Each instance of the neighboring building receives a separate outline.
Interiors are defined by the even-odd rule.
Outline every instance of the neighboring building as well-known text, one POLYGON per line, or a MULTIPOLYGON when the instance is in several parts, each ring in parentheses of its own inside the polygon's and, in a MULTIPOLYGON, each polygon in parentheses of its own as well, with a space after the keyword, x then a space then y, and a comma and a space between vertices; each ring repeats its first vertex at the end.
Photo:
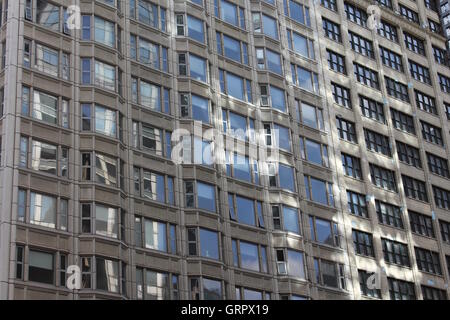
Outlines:
MULTIPOLYGON (((446 58, 446 40, 440 30, 438 10, 423 0, 385 0, 378 2, 346 0, 265 0, 121 1, 5 0, 1 2, 0 141, 0 299, 151 299, 365 299, 424 299, 449 297, 450 247, 450 180, 449 167, 450 74, 446 58), (266 171, 250 159, 235 155, 229 158, 244 160, 240 165, 210 164, 175 164, 169 155, 178 147, 175 131, 182 128, 194 134, 194 120, 203 121, 203 131, 213 127, 229 136, 232 129, 256 129, 258 139, 280 151, 278 171, 266 171), (72 264, 82 268, 82 289, 71 291, 66 288, 67 269, 72 264), (376 3, 380 6, 381 22, 378 31, 368 28, 367 6, 376 3), (71 2, 81 8, 81 25, 79 30, 70 29, 71 15, 64 6, 71 2), (369 277, 378 272, 380 286, 371 287, 369 277)), ((196 147, 209 151, 210 141, 183 138, 186 158, 196 147)), ((240 143, 253 146, 256 138, 251 135, 240 143)))
POLYGON ((447 0, 440 0, 440 4, 438 9, 436 5, 436 11, 434 8, 435 6, 430 6, 430 10, 431 9, 440 13, 441 20, 443 33, 447 39, 447 48, 450 48, 450 2, 447 0))

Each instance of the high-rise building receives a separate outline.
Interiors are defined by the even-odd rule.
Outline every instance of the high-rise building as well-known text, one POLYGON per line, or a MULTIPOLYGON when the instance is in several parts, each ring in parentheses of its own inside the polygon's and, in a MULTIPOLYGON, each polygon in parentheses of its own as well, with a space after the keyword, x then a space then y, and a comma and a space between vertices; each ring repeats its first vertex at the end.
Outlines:
POLYGON ((370 1, 340 0, 171 0, 102 0, 5 0, 1 2, 0 139, 0 299, 9 299, 387 299, 449 299, 450 255, 450 176, 449 169, 450 71, 438 10, 426 0, 390 0, 370 1), (81 282, 65 286, 72 267, 80 271, 81 282), (264 161, 262 153, 248 150, 270 151, 278 161, 264 161), (241 148, 221 148, 220 141, 226 138, 241 148))

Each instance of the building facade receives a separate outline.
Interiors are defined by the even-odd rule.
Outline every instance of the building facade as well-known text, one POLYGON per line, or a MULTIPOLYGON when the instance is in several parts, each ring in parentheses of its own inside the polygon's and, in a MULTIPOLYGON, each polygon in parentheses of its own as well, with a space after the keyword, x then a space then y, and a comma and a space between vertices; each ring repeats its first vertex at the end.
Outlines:
POLYGON ((1 2, 0 146, 0 299, 448 299, 450 292, 450 176, 449 169, 450 69, 438 10, 425 0, 382 0, 378 1, 330 0, 194 0, 190 1, 136 0, 52 0, 5 0, 1 2), (230 137, 243 148, 220 153, 235 162, 210 161, 217 154, 219 138, 230 137), (276 166, 242 152, 256 146, 276 153, 279 161, 276 166), (66 288, 68 266, 80 267, 81 288, 66 288), (172 153, 193 161, 178 163, 172 153), (203 155, 201 162, 194 161, 199 149, 203 155))

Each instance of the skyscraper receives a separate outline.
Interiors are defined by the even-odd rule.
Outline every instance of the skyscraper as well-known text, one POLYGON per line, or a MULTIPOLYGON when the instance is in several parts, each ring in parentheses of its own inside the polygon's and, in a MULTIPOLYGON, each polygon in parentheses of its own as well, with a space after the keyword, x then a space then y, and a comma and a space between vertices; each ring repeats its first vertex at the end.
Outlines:
POLYGON ((378 1, 330 0, 197 0, 187 1, 137 0, 121 1, 5 0, 1 2, 0 147, 0 299, 448 299, 450 270, 450 177, 449 168, 450 71, 439 14, 426 0, 382 0, 378 1), (77 266, 81 273, 80 287, 67 288, 68 266, 77 266), (229 139, 239 148, 221 148, 220 141, 229 139), (276 161, 265 161, 260 150, 276 155, 276 161))

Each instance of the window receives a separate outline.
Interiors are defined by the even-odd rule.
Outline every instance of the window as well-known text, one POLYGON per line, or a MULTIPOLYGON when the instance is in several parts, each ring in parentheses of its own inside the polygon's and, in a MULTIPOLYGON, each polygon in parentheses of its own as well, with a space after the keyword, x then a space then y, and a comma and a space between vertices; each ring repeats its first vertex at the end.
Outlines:
POLYGON ((342 42, 340 27, 338 24, 324 18, 322 18, 323 25, 323 29, 326 37, 330 38, 330 39, 338 42, 342 42))
POLYGON ((408 209, 409 216, 410 220, 411 231, 416 234, 432 238, 435 238, 435 235, 433 225, 433 221, 432 217, 413 211, 408 209))
POLYGON ((450 93, 450 78, 439 73, 438 74, 439 82, 441 90, 442 91, 445 93, 450 93))
POLYGON ((144 38, 131 34, 130 37, 130 45, 131 57, 135 60, 157 70, 168 71, 168 53, 167 48, 149 41, 144 38))
POLYGON ((265 84, 264 85, 260 85, 261 99, 260 98, 261 103, 261 107, 271 106, 273 108, 278 110, 282 112, 286 112, 286 96, 284 90, 271 85, 265 84))
MULTIPOLYGON (((442 220, 439 220, 439 224, 441 232, 442 240, 447 243, 450 243, 450 223, 442 220)), ((448 255, 447 258, 447 264, 450 269, 450 263, 449 265, 450 260, 448 255)))
POLYGON ((373 45, 372 41, 360 36, 355 33, 349 31, 349 39, 352 50, 370 58, 374 59, 375 57, 374 52, 373 45))
POLYGON ((54 285, 55 281, 55 269, 54 254, 46 252, 34 250, 29 249, 28 258, 28 280, 30 281, 54 285))
MULTIPOLYGON (((245 288, 236 286, 235 288, 236 300, 270 300, 270 292, 250 289, 245 288)), ((269 2, 272 0, 265 0, 263 1, 269 2)))
POLYGON ((99 105, 83 104, 81 105, 82 113, 82 131, 90 131, 102 134, 108 136, 116 138, 117 136, 117 112, 106 108, 99 105))
POLYGON ((384 109, 383 104, 364 96, 360 95, 359 94, 359 98, 361 110, 363 115, 369 118, 373 119, 382 123, 385 123, 386 121, 384 113, 384 109))
POLYGON ((373 244, 372 235, 368 233, 353 229, 352 232, 352 236, 354 248, 355 252, 360 255, 373 257, 375 256, 374 251, 373 244))
POLYGON ((436 62, 440 64, 447 65, 448 63, 445 49, 442 49, 435 46, 432 46, 433 54, 436 62))
POLYGON ((322 144, 306 138, 300 136, 300 150, 302 159, 316 164, 322 166, 329 167, 328 153, 328 149, 326 145, 322 144))
POLYGON ((162 7, 152 3, 146 0, 134 0, 130 2, 130 16, 135 19, 137 17, 139 21, 149 26, 160 30, 164 32, 166 31, 166 9, 162 7))
POLYGON ((437 1, 435 0, 424 0, 425 7, 433 11, 438 12, 437 5, 437 1))
POLYGON ((46 28, 50 29, 54 31, 60 31, 60 7, 52 4, 45 0, 37 0, 36 7, 36 23, 46 28))
POLYGON ((177 247, 176 226, 172 224, 167 223, 153 220, 143 217, 135 216, 135 225, 134 230, 136 238, 135 243, 136 246, 145 248, 169 253, 173 254, 177 254, 177 247))
POLYGON ((445 190, 436 186, 432 186, 433 190, 434 198, 436 206, 443 209, 450 210, 450 191, 445 190))
POLYGON ((241 155, 237 153, 230 153, 225 150, 227 162, 227 175, 232 177, 236 179, 243 180, 255 184, 259 184, 259 178, 258 165, 257 161, 246 156, 241 155))
MULTIPOLYGON (((116 70, 114 66, 101 62, 97 60, 94 60, 94 65, 95 69, 93 77, 94 77, 94 84, 107 90, 116 91, 116 70)), ((87 58, 81 58, 82 62, 81 74, 82 78, 82 85, 88 85, 92 83, 91 59, 87 58)))
POLYGON ((390 191, 397 192, 397 187, 395 175, 395 172, 384 168, 373 164, 369 164, 372 183, 378 187, 385 189, 390 191))
POLYGON ((58 78, 59 72, 58 74, 59 66, 59 55, 60 55, 59 51, 47 47, 40 44, 36 44, 35 63, 34 67, 38 70, 45 73, 53 76, 58 78))
POLYGON ((376 288, 373 288, 369 289, 368 284, 369 278, 374 275, 374 273, 370 273, 363 270, 358 270, 358 274, 360 286, 361 295, 381 299, 381 290, 376 288))
POLYGON ((397 28, 393 25, 383 20, 380 20, 380 22, 377 31, 378 29, 378 34, 385 38, 389 40, 397 43, 398 41, 398 35, 397 28))
POLYGON ((328 62, 329 68, 337 72, 344 74, 348 73, 346 72, 345 57, 332 51, 328 49, 327 48, 328 62))
POLYGON ((396 279, 388 277, 388 281, 390 298, 392 300, 416 300, 415 290, 414 287, 414 283, 396 279))
POLYGON ((283 75, 281 58, 280 54, 266 48, 256 48, 256 53, 257 63, 258 69, 263 70, 268 70, 278 74, 283 75))
POLYGON ((253 31, 256 33, 261 33, 265 35, 274 39, 279 39, 278 30, 278 24, 276 19, 267 15, 257 12, 252 12, 253 27, 253 31))
POLYGON ((223 131, 229 135, 241 140, 250 140, 250 142, 254 142, 256 138, 255 136, 254 123, 254 119, 249 117, 243 116, 225 109, 222 110, 223 131))
POLYGON ((324 130, 323 110, 319 108, 309 104, 296 100, 298 119, 301 123, 309 127, 320 130, 324 130))
POLYGON ((345 118, 336 118, 336 124, 339 135, 340 138, 347 141, 357 143, 356 131, 355 130, 355 125, 354 123, 344 119, 345 118))
POLYGON ((321 0, 321 5, 328 9, 329 9, 333 11, 337 11, 337 7, 336 0, 321 0))
POLYGON ((192 256, 199 256, 207 258, 216 260, 220 260, 219 247, 219 236, 217 232, 216 232, 201 228, 187 228, 188 254, 192 256))
POLYGON ((436 144, 441 146, 445 146, 443 141, 441 128, 439 128, 421 120, 420 123, 421 123, 422 131, 422 135, 425 140, 431 143, 436 144))
POLYGON ((391 116, 393 124, 396 129, 404 131, 415 135, 415 127, 413 117, 410 116, 405 113, 402 112, 392 108, 390 110, 391 112, 391 116))
POLYGON ((403 72, 403 66, 402 59, 401 55, 398 54, 393 51, 392 51, 381 46, 380 47, 380 55, 382 63, 387 66, 391 68, 400 72, 403 72))
POLYGON ((164 156, 170 159, 172 151, 171 138, 171 132, 160 129, 145 123, 133 121, 132 127, 133 141, 133 147, 155 154, 159 156, 164 156))
POLYGON ((314 258, 315 279, 317 283, 323 286, 335 288, 345 290, 347 286, 346 285, 347 278, 345 272, 345 268, 343 264, 338 263, 322 259, 314 258))
POLYGON ((133 95, 134 102, 139 104, 143 106, 148 109, 159 112, 163 112, 170 115, 170 97, 169 89, 145 81, 141 79, 132 78, 132 89, 134 90, 133 95))
POLYGON ((312 216, 310 216, 309 219, 310 228, 311 236, 312 240, 319 243, 329 245, 335 247, 340 247, 341 243, 341 235, 338 226, 338 224, 332 221, 327 220, 312 216))
POLYGON ((135 195, 159 202, 174 205, 174 177, 168 176, 145 169, 135 167, 133 168, 134 182, 134 191, 135 195))
POLYGON ((356 77, 357 81, 363 84, 371 87, 375 89, 380 90, 378 77, 378 73, 377 72, 357 63, 353 63, 355 77, 356 77))
POLYGON ((365 195, 349 190, 347 190, 347 197, 349 214, 350 213, 358 216, 367 218, 368 217, 368 213, 366 197, 365 195))
POLYGON ((352 4, 345 2, 344 1, 344 6, 347 18, 349 20, 363 27, 367 27, 367 23, 368 17, 366 11, 352 4))
POLYGON ((444 106, 444 109, 447 116, 447 120, 450 120, 450 103, 443 102, 444 106))
POLYGON ((329 182, 320 180, 310 176, 305 175, 304 178, 306 197, 308 200, 322 204, 328 206, 334 206, 333 184, 329 182))
POLYGON ((354 156, 348 154, 342 153, 341 156, 344 174, 350 177, 361 180, 363 179, 362 174, 360 159, 354 156))
MULTIPOLYGON (((31 169, 63 177, 68 177, 68 148, 58 146, 35 140, 32 140, 30 146, 31 144, 31 169)), ((26 166, 29 162, 25 159, 26 166)))
POLYGON ((430 171, 431 172, 444 177, 449 178, 450 178, 447 159, 442 158, 433 154, 426 152, 428 167, 430 171))
POLYGON ((441 24, 433 20, 429 19, 428 20, 428 24, 430 31, 435 33, 440 34, 442 33, 442 28, 441 24))
POLYGON ((410 72, 412 77, 418 81, 431 85, 431 81, 429 69, 425 67, 410 60, 409 59, 410 72))
POLYGON ((178 300, 179 296, 179 286, 178 275, 146 269, 136 267, 136 277, 137 299, 140 300, 178 300))
POLYGON ((447 300, 447 294, 445 290, 443 290, 427 286, 421 285, 422 294, 423 296, 423 300, 447 300))
POLYGON ((279 275, 286 275, 298 278, 305 279, 305 273, 304 254, 301 252, 288 249, 276 249, 277 266, 277 270, 279 275))
POLYGON ((266 141, 266 145, 276 148, 282 149, 286 151, 291 151, 291 144, 290 129, 286 127, 279 125, 275 123, 263 123, 263 125, 266 141))
POLYGON ((331 82, 332 91, 334 100, 338 105, 351 109, 352 107, 350 92, 350 89, 347 88, 339 85, 333 82, 331 82))
POLYGON ((422 168, 420 153, 419 149, 407 144, 403 143, 399 141, 396 141, 397 151, 399 159, 402 162, 415 167, 418 168, 422 168))
POLYGON ((287 29, 287 37, 289 48, 289 49, 294 51, 304 57, 311 58, 309 59, 315 60, 315 58, 314 45, 313 40, 294 31, 289 29, 287 29))
POLYGON ((220 33, 216 31, 217 49, 218 54, 222 55, 228 58, 243 64, 247 65, 249 64, 248 51, 248 46, 246 42, 240 41, 225 34, 220 33))
POLYGON ((259 227, 264 228, 264 222, 262 208, 262 202, 258 201, 229 193, 228 194, 228 203, 229 207, 230 219, 244 224, 255 226, 259 227))
MULTIPOLYGON (((16 276, 15 274, 16 279, 23 279, 24 277, 24 247, 22 246, 17 245, 16 248, 16 276)), ((1 15, 0 13, 0 17, 1 19, 1 15)), ((1 7, 1 3, 0 5, 1 7)))
POLYGON ((311 25, 309 13, 309 8, 300 3, 297 2, 292 0, 283 0, 284 2, 284 14, 288 16, 292 19, 299 23, 309 26, 311 25))
POLYGON ((204 23, 202 20, 190 15, 176 14, 176 28, 178 36, 186 36, 192 39, 200 42, 205 43, 204 23))
POLYGON ((266 247, 261 245, 256 244, 239 240, 232 239, 233 263, 235 267, 237 267, 254 271, 266 273, 268 272, 267 256, 266 247))
POLYGON ((402 266, 410 267, 410 263, 408 249, 407 245, 399 242, 387 239, 381 238, 383 254, 384 254, 384 259, 386 263, 394 264, 402 266))
POLYGON ((118 261, 104 258, 96 256, 98 257, 81 257, 82 281, 82 288, 87 289, 91 288, 119 294, 120 288, 120 283, 123 280, 121 276, 123 272, 119 273, 119 268, 124 268, 125 266, 122 262, 120 265, 118 261))
POLYGON ((417 90, 414 90, 416 97, 416 101, 418 108, 429 113, 437 115, 436 103, 434 98, 424 93, 417 90))
POLYGON ((216 191, 214 186, 212 185, 197 181, 185 181, 185 206, 188 208, 196 208, 205 210, 213 212, 216 212, 216 191))
POLYGON ((218 280, 215 280, 203 277, 188 277, 189 282, 190 298, 192 300, 222 300, 223 296, 222 281, 218 280))
POLYGON ((274 228, 276 230, 281 230, 297 234, 301 234, 299 213, 297 208, 295 208, 279 204, 281 205, 272 205, 272 213, 274 228))
MULTIPOLYGON (((115 27, 114 23, 103 19, 95 15, 94 19, 95 41, 99 42, 113 48, 115 47, 116 42, 115 27)), ((90 22, 88 19, 82 19, 82 23, 89 21, 89 26, 83 26, 81 27, 86 29, 90 27, 90 22)), ((83 39, 84 40, 91 40, 89 39, 83 39)))
POLYGON ((242 29, 246 29, 245 20, 245 12, 244 8, 240 7, 233 3, 229 2, 225 0, 214 0, 214 4, 215 16, 221 19, 226 22, 238 27, 242 29))
POLYGON ((293 192, 296 192, 295 180, 294 175, 295 177, 295 168, 287 165, 282 164, 278 164, 278 171, 276 171, 275 165, 271 165, 269 162, 269 187, 273 188, 274 187, 286 190, 293 192))
POLYGON ((440 275, 442 274, 439 256, 439 253, 425 249, 417 247, 415 247, 415 251, 416 259, 418 267, 419 270, 422 271, 434 274, 440 275))
POLYGON ((366 145, 368 150, 375 152, 380 153, 389 157, 393 156, 392 155, 389 137, 379 134, 371 130, 364 128, 364 132, 366 145))
POLYGON ((407 48, 408 49, 418 54, 425 56, 425 48, 424 41, 406 32, 404 32, 404 38, 405 44, 407 48))
POLYGON ((402 175, 402 177, 405 193, 406 196, 414 199, 419 200, 426 202, 428 202, 428 197, 425 183, 424 182, 410 177, 405 175, 402 175))
POLYGON ((394 98, 399 99, 407 103, 410 103, 409 93, 408 92, 408 88, 406 85, 386 76, 385 77, 386 86, 387 94, 390 96, 394 98))
POLYGON ((232 73, 219 69, 220 84, 221 92, 230 96, 237 99, 251 103, 252 103, 251 82, 250 80, 241 77, 232 73))
POLYGON ((402 217, 402 212, 400 207, 381 201, 377 199, 375 201, 375 205, 379 223, 402 229, 404 228, 402 217))
POLYGON ((296 85, 308 91, 318 94, 319 92, 318 74, 309 70, 293 64, 291 64, 292 81, 294 85, 296 85))
POLYGON ((178 53, 179 71, 179 76, 188 76, 196 80, 207 83, 207 64, 206 60, 195 55, 183 53, 178 53))
POLYGON ((180 111, 181 117, 186 118, 190 118, 206 123, 210 123, 210 119, 209 100, 200 96, 194 94, 184 93, 180 93, 180 111))
POLYGON ((414 23, 420 24, 418 13, 401 4, 399 4, 399 8, 400 14, 408 20, 414 23))

